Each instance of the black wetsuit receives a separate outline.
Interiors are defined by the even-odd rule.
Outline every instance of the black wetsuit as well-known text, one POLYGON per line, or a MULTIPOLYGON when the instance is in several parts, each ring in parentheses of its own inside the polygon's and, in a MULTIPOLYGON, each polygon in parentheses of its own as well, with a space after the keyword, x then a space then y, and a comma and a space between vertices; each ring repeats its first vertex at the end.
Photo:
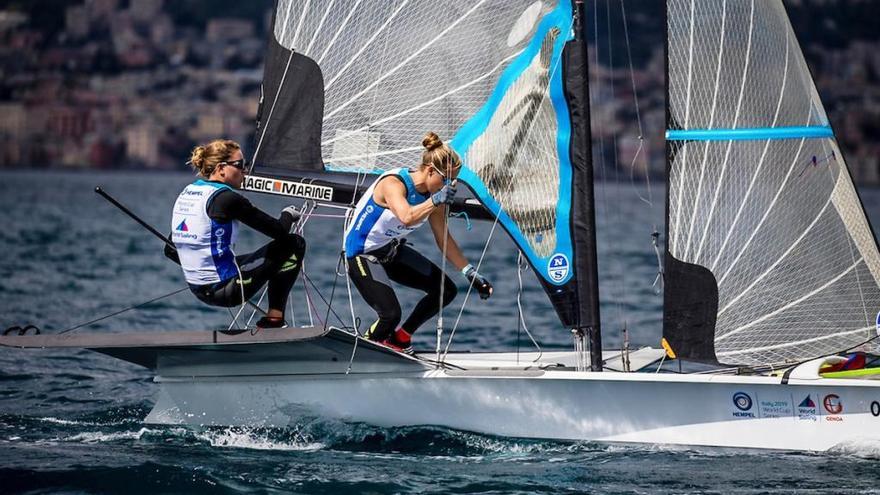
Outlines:
MULTIPOLYGON (((279 219, 275 219, 254 206, 243 196, 229 189, 225 189, 216 193, 207 203, 207 213, 210 218, 220 222, 238 221, 274 239, 256 251, 235 257, 238 266, 241 272, 242 283, 239 276, 214 284, 202 285, 190 285, 191 291, 202 301, 210 305, 229 307, 242 304, 242 285, 245 300, 249 299, 267 283, 269 308, 283 310, 289 293, 297 278, 301 268, 306 246, 303 237, 288 232, 294 220, 292 215, 283 211, 279 219)), ((176 261, 176 252, 166 245, 166 256, 176 261)))
POLYGON ((443 307, 447 305, 456 297, 457 288, 450 278, 444 275, 438 266, 403 242, 399 244, 395 242, 379 248, 374 251, 348 258, 348 272, 352 281, 364 299, 377 313, 379 319, 368 331, 367 335, 372 340, 381 342, 390 337, 397 327, 402 317, 401 307, 390 282, 393 281, 405 286, 423 291, 427 294, 419 301, 407 319, 400 327, 411 335, 424 323, 438 313, 440 306, 441 279, 444 283, 443 294, 443 307))

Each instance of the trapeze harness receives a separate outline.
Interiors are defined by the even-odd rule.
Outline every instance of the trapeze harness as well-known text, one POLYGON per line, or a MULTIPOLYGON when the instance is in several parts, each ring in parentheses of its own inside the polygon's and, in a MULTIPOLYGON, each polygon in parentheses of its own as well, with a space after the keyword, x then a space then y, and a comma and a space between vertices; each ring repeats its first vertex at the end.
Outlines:
POLYGON ((345 233, 345 252, 348 262, 348 272, 352 281, 366 302, 377 312, 378 320, 371 326, 366 335, 369 339, 381 342, 391 337, 402 317, 401 307, 389 281, 426 292, 425 296, 420 300, 400 328, 410 335, 439 311, 441 280, 445 286, 443 290, 443 306, 448 305, 456 296, 458 289, 448 276, 444 276, 439 267, 405 243, 405 237, 425 223, 427 218, 415 225, 407 227, 388 208, 377 204, 373 197, 376 184, 389 177, 402 181, 406 189, 406 200, 411 205, 418 205, 429 199, 429 195, 417 192, 409 170, 400 168, 383 173, 365 192, 356 206, 352 221, 345 233))
MULTIPOLYGON (((301 236, 288 233, 293 220, 292 214, 282 212, 280 219, 275 219, 252 205, 248 200, 223 183, 199 179, 185 188, 178 197, 174 206, 171 225, 172 231, 171 238, 177 250, 176 254, 190 288, 197 298, 210 305, 228 307, 242 304, 242 285, 245 299, 249 299, 268 281, 269 308, 283 310, 289 293, 300 271, 306 243, 301 236), (236 256, 233 251, 240 222, 272 238, 272 241, 252 253, 236 256)), ((175 253, 167 246, 166 255, 174 259, 175 253)))

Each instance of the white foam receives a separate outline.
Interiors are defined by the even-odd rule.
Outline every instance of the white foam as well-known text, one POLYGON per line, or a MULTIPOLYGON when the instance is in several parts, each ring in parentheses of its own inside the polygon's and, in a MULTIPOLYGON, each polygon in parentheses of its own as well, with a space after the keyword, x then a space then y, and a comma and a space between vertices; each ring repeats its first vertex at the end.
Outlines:
POLYGON ((852 456, 871 459, 880 459, 880 438, 866 438, 857 440, 850 440, 837 445, 831 449, 829 449, 829 453, 852 456))
POLYGON ((94 426, 98 425, 98 423, 78 421, 74 420, 69 420, 52 417, 45 417, 43 418, 36 418, 40 421, 57 424, 64 425, 79 425, 94 426))
POLYGON ((66 438, 65 440, 73 442, 94 443, 110 442, 128 439, 140 439, 146 434, 155 432, 146 428, 142 428, 137 431, 131 431, 111 433, 99 432, 83 432, 66 438))
POLYGON ((298 435, 293 441, 281 441, 269 438, 268 434, 237 428, 230 428, 222 430, 208 431, 195 433, 196 437, 207 442, 213 447, 227 447, 260 450, 289 451, 312 451, 324 448, 323 444, 316 442, 310 442, 298 435))

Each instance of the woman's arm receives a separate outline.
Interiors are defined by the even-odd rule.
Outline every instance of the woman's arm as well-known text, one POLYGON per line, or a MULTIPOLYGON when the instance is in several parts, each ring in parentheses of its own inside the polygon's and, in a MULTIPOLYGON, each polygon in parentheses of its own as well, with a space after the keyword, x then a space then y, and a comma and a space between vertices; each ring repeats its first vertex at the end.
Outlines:
POLYGON ((406 188, 402 182, 387 176, 375 188, 373 198, 379 206, 386 205, 400 222, 408 227, 419 223, 438 209, 431 198, 417 205, 410 205, 406 198, 406 188))
POLYGON ((445 206, 436 210, 429 218, 429 222, 437 244, 439 249, 443 251, 444 234, 445 234, 446 250, 446 257, 477 291, 482 299, 487 299, 493 294, 493 287, 487 279, 477 272, 476 268, 467 261, 458 245, 449 233, 445 224, 447 212, 447 207, 445 206))
POLYGON ((239 220, 244 224, 273 239, 282 239, 287 236, 293 221, 293 216, 289 213, 283 212, 279 219, 273 218, 253 205, 244 197, 233 191, 227 190, 217 193, 206 209, 210 218, 221 221, 239 220))
POLYGON ((456 270, 460 271, 469 264, 457 243, 448 231, 445 224, 447 213, 447 206, 436 208, 429 218, 429 221, 436 243, 442 254, 444 247, 444 235, 446 240, 446 258, 455 266, 456 270))

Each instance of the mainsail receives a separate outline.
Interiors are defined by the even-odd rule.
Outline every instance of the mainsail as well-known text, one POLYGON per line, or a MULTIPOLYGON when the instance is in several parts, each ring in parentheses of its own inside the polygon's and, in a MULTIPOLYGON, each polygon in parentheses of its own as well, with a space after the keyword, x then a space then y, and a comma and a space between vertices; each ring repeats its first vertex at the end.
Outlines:
POLYGON ((876 242, 783 5, 780 0, 668 0, 667 5, 668 67, 667 167, 668 190, 666 274, 664 336, 679 357, 732 364, 763 364, 802 360, 854 347, 877 335, 875 318, 880 307, 880 258, 876 242))
POLYGON ((458 177, 515 241, 540 278, 564 324, 570 328, 598 328, 598 316, 588 315, 587 290, 579 294, 576 273, 585 280, 595 278, 589 150, 586 87, 586 51, 583 42, 575 39, 575 9, 569 0, 454 1, 432 2, 369 0, 279 0, 276 5, 256 134, 255 165, 245 187, 249 189, 286 194, 335 203, 352 204, 379 172, 398 167, 413 167, 420 161, 422 135, 433 129, 463 157, 464 168, 458 177))

